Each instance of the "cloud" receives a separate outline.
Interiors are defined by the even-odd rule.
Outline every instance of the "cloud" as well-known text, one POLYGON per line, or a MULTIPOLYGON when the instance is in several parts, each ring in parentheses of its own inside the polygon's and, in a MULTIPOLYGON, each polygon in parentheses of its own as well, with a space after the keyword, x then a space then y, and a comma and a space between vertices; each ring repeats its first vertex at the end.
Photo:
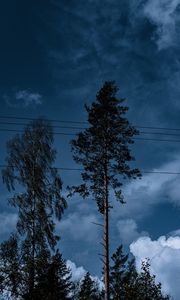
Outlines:
MULTIPOLYGON (((75 263, 70 260, 67 260, 66 263, 67 267, 70 269, 72 277, 72 281, 76 282, 77 281, 81 281, 83 279, 87 272, 83 266, 77 267, 75 263)), ((96 281, 101 289, 104 287, 103 282, 96 276, 91 276, 92 280, 96 281)))
POLYGON ((136 240, 141 236, 147 236, 148 234, 147 232, 143 231, 142 232, 138 232, 138 227, 136 221, 132 219, 125 219, 117 222, 117 227, 120 237, 122 244, 126 244, 126 245, 131 243, 136 240))
POLYGON ((38 93, 30 93, 29 91, 25 90, 20 90, 22 91, 18 91, 15 96, 16 99, 24 102, 24 106, 26 106, 26 107, 30 105, 38 105, 42 104, 42 96, 38 93))
POLYGON ((4 95, 3 97, 6 103, 9 107, 24 107, 26 108, 30 106, 34 106, 41 105, 42 103, 42 95, 41 95, 38 93, 33 93, 27 90, 21 90, 17 92, 12 96, 14 97, 7 96, 9 95, 4 95))
POLYGON ((141 237, 135 242, 130 245, 130 249, 131 253, 135 256, 137 268, 139 272, 141 267, 141 262, 146 258, 150 258, 150 261, 152 274, 155 274, 157 278, 157 282, 162 282, 162 290, 167 293, 173 296, 175 300, 179 299, 180 290, 179 286, 180 276, 179 268, 180 262, 180 236, 172 236, 168 238, 161 236, 156 240, 152 241, 150 237, 141 237))
MULTIPOLYGON (((72 277, 72 281, 78 281, 82 280, 85 275, 87 272, 84 268, 83 266, 77 267, 75 263, 70 260, 67 260, 66 263, 67 267, 71 270, 72 277)), ((101 280, 96 276, 91 276, 92 280, 96 281, 98 284, 100 288, 100 289, 104 288, 104 284, 103 284, 102 280, 101 280)))
POLYGON ((157 43, 159 50, 170 47, 174 44, 175 39, 176 35, 176 28, 178 19, 177 14, 177 9, 180 4, 180 0, 149 0, 144 6, 144 13, 149 19, 152 22, 157 26, 157 43))
MULTIPOLYGON (((155 174, 149 174, 143 175, 142 180, 134 180, 129 183, 126 183, 122 188, 126 204, 120 205, 114 198, 113 203, 114 208, 112 211, 113 218, 117 218, 121 217, 126 218, 132 218, 132 215, 135 220, 143 218, 147 215, 151 213, 155 206, 162 203, 170 203, 180 208, 180 200, 179 196, 180 192, 179 181, 179 175, 173 174, 155 174)), ((157 169, 151 169, 155 172, 157 171, 164 172, 179 172, 180 168, 180 158, 178 154, 171 162, 165 163, 157 169)))
POLYGON ((65 235, 69 234, 73 240, 77 241, 80 240, 91 242, 97 241, 98 237, 98 230, 97 226, 94 225, 93 222, 97 223, 99 222, 97 216, 93 214, 84 215, 78 212, 74 212, 76 213, 71 213, 63 220, 57 225, 58 227, 57 231, 58 230, 61 232, 65 235))
POLYGON ((70 260, 67 260, 66 264, 69 269, 71 270, 72 276, 72 280, 74 281, 78 281, 82 279, 86 273, 86 269, 85 271, 84 267, 80 266, 81 267, 77 267, 75 263, 70 260))

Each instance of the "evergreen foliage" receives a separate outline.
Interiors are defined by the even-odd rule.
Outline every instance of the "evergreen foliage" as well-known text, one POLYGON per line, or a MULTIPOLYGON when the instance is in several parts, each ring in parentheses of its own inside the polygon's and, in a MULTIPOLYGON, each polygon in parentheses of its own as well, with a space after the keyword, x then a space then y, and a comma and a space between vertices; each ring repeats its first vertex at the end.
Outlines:
POLYGON ((121 192, 121 188, 122 184, 119 180, 119 175, 121 175, 125 178, 133 178, 140 177, 140 173, 138 169, 131 168, 128 163, 134 159, 128 146, 134 143, 133 136, 138 134, 138 132, 129 122, 125 117, 129 107, 124 106, 123 103, 126 99, 119 99, 115 97, 118 90, 114 82, 109 82, 105 82, 104 86, 102 87, 96 97, 96 101, 92 103, 91 107, 85 106, 88 116, 89 128, 78 134, 77 139, 72 141, 72 145, 73 157, 76 162, 83 165, 84 169, 82 176, 84 183, 71 189, 71 193, 76 192, 80 193, 83 197, 87 197, 91 192, 97 202, 98 208, 101 213, 104 214, 104 196, 105 192, 104 185, 104 177, 107 172, 108 188, 111 186, 115 192, 116 199, 122 202, 124 202, 123 196, 121 192))
POLYGON ((125 296, 125 292, 126 286, 129 282, 129 275, 127 271, 128 257, 128 255, 124 255, 123 252, 122 245, 117 248, 116 253, 113 254, 111 258, 113 263, 113 264, 110 268, 110 292, 112 296, 112 299, 116 300, 120 300, 119 299, 120 296, 122 300, 125 296))
POLYGON ((99 300, 103 299, 102 297, 102 293, 100 291, 97 283, 93 280, 92 279, 89 272, 87 272, 82 281, 80 285, 80 289, 78 295, 78 300, 99 300))
POLYGON ((83 183, 77 186, 70 188, 70 196, 76 192, 85 197, 92 195, 96 201, 99 212, 104 215, 104 272, 105 294, 105 299, 109 300, 109 232, 109 211, 110 207, 109 202, 109 194, 110 188, 114 191, 116 199, 124 204, 124 199, 121 191, 122 183, 122 179, 130 178, 134 179, 141 176, 139 170, 130 166, 130 162, 134 160, 129 147, 133 142, 133 136, 139 132, 131 125, 125 116, 129 108, 123 105, 124 99, 118 99, 116 96, 118 89, 114 82, 109 81, 105 83, 96 96, 96 101, 92 103, 91 107, 85 106, 88 116, 89 128, 78 134, 77 138, 72 141, 72 145, 73 157, 76 162, 83 165, 84 170, 81 175, 82 177, 83 183))
POLYGON ((41 274, 38 278, 38 283, 35 290, 36 298, 38 300, 56 300, 60 299, 67 300, 71 299, 70 294, 70 293, 72 289, 71 277, 71 273, 69 269, 67 268, 66 263, 63 259, 61 254, 57 250, 55 254, 56 255, 53 255, 45 266, 45 269, 41 270, 41 274))
POLYGON ((136 284, 137 295, 135 299, 140 300, 140 299, 147 300, 166 300, 170 299, 169 296, 165 295, 162 294, 161 287, 161 283, 157 283, 156 285, 155 278, 156 278, 155 275, 151 275, 150 272, 150 264, 148 258, 147 260, 142 262, 142 270, 140 274, 138 276, 136 284))
POLYGON ((110 268, 110 299, 117 300, 167 300, 171 298, 167 295, 163 295, 161 288, 161 283, 156 283, 155 279, 155 275, 151 275, 150 271, 150 267, 149 260, 142 262, 142 271, 138 274, 135 267, 134 260, 129 260, 128 255, 124 255, 122 246, 119 246, 115 252, 112 257, 112 265, 110 268))

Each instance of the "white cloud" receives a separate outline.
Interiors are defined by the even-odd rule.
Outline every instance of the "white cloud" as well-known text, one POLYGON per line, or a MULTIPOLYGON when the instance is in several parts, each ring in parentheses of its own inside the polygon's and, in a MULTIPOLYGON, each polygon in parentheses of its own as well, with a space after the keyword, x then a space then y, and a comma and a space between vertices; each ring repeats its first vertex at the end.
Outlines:
POLYGON ((122 219, 124 220, 119 220, 117 223, 117 227, 120 237, 122 244, 129 244, 136 240, 141 236, 147 236, 148 234, 148 233, 144 231, 140 232, 138 232, 138 227, 136 221, 132 219, 122 219))
POLYGON ((10 232, 15 230, 17 221, 17 214, 11 213, 3 213, 1 214, 0 215, 0 233, 1 235, 5 234, 10 233, 10 232))
POLYGON ((144 12, 146 16, 150 19, 150 21, 157 25, 157 36, 158 36, 157 40, 158 48, 161 49, 166 48, 173 45, 174 43, 176 33, 177 19, 177 15, 176 10, 178 6, 179 4, 180 6, 180 0, 148 0, 144 7, 144 12))
POLYGON ((71 270, 72 274, 72 280, 74 281, 78 281, 82 279, 86 273, 87 271, 83 268, 85 267, 79 266, 81 267, 77 267, 75 263, 69 260, 67 260, 66 264, 69 269, 71 270))
MULTIPOLYGON (((117 219, 121 217, 126 218, 132 218, 136 220, 144 217, 148 214, 150 214, 155 206, 156 205, 167 202, 174 204, 180 208, 180 200, 179 196, 180 192, 179 179, 179 175, 173 174, 159 174, 154 173, 154 174, 144 174, 141 180, 133 180, 125 185, 124 185, 122 189, 126 203, 127 204, 121 205, 115 200, 113 200, 113 204, 114 208, 111 212, 112 216, 117 219)), ((175 159, 170 162, 166 163, 157 169, 152 169, 155 173, 156 171, 165 172, 180 172, 180 158, 178 155, 175 159)))
POLYGON ((150 258, 151 269, 152 273, 156 275, 157 281, 162 283, 162 290, 167 293, 174 297, 175 300, 179 300, 180 288, 179 284, 180 280, 180 274, 179 270, 180 262, 180 236, 172 236, 168 238, 161 236, 160 238, 154 241, 147 237, 141 237, 135 242, 130 245, 130 250, 135 257, 138 271, 140 271, 141 263, 145 258, 150 258))
MULTIPOLYGON (((66 263, 67 267, 71 270, 72 277, 72 281, 81 281, 84 277, 87 272, 84 268, 83 266, 77 267, 75 263, 70 260, 67 260, 66 263)), ((98 284, 100 288, 100 289, 104 288, 104 284, 103 284, 102 280, 101 280, 96 276, 91 276, 92 280, 96 281, 98 284)))
POLYGON ((30 106, 32 106, 41 105, 42 103, 42 95, 41 95, 38 93, 33 93, 28 90, 21 90, 17 92, 11 98, 7 95, 4 95, 3 97, 7 105, 11 107, 20 107, 22 106, 26 108, 30 106))
POLYGON ((61 230, 59 231, 64 233, 62 234, 70 234, 71 238, 77 241, 79 240, 83 240, 88 242, 92 242, 97 241, 98 237, 98 230, 97 226, 95 226, 94 222, 97 223, 99 222, 97 216, 93 214, 84 215, 80 213, 77 212, 69 214, 64 220, 57 224, 57 230, 61 230))
POLYGON ((42 96, 38 93, 32 93, 26 90, 21 90, 16 93, 15 97, 17 100, 21 100, 25 103, 24 104, 26 107, 30 105, 38 105, 42 104, 42 96))

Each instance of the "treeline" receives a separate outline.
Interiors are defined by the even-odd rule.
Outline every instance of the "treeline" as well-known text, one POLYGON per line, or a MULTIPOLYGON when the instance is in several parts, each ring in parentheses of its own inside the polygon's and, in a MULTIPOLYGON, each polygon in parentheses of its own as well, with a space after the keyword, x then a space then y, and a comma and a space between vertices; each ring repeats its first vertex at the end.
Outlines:
POLYGON ((134 158, 129 147, 133 142, 133 135, 138 134, 137 130, 132 126, 124 116, 129 108, 122 105, 124 99, 116 99, 117 88, 113 82, 106 82, 97 95, 96 100, 91 107, 87 107, 89 127, 77 135, 76 139, 71 142, 74 160, 83 166, 82 178, 83 183, 78 186, 68 187, 68 196, 78 193, 83 197, 92 196, 96 201, 99 212, 104 216, 104 264, 103 268, 104 288, 100 288, 97 282, 93 280, 88 272, 80 282, 71 282, 71 272, 67 267, 57 246, 60 237, 56 235, 55 226, 56 220, 60 221, 67 206, 67 202, 62 193, 62 181, 57 170, 54 166, 57 152, 53 147, 53 132, 51 124, 47 120, 41 119, 32 121, 25 129, 22 135, 17 135, 7 143, 7 153, 6 160, 7 166, 2 172, 2 179, 10 194, 9 205, 17 209, 18 215, 16 229, 9 239, 0 245, 0 289, 3 299, 32 300, 64 300, 68 299, 87 300, 96 299, 133 300, 151 300, 170 299, 162 294, 160 284, 156 284, 154 276, 150 274, 148 261, 143 262, 141 274, 136 273, 134 261, 128 259, 128 255, 123 254, 122 245, 118 248, 109 262, 109 206, 109 193, 110 189, 114 190, 116 199, 121 202, 125 202, 122 195, 120 177, 135 179, 142 176, 137 168, 132 168, 128 165, 134 158))
MULTIPOLYGON (((162 294, 161 287, 160 283, 157 284, 155 280, 155 275, 150 275, 150 265, 148 259, 142 263, 141 273, 137 273, 134 262, 134 259, 130 260, 127 255, 123 254, 123 250, 122 245, 117 248, 116 252, 112 255, 111 259, 110 274, 110 299, 117 300, 167 300, 171 298, 162 294)), ((100 290, 96 281, 93 281, 88 272, 82 281, 78 285, 78 292, 73 299, 80 300, 103 300, 105 295, 104 290, 100 290)))
MULTIPOLYGON (((0 286, 2 295, 2 299, 12 299, 29 300, 29 299, 46 300, 104 300, 105 292, 102 284, 91 276, 88 271, 80 281, 72 281, 71 276, 71 270, 67 267, 66 262, 62 257, 62 255, 57 249, 55 254, 51 255, 49 253, 48 259, 42 256, 36 263, 34 267, 34 273, 36 274, 34 282, 34 289, 30 285, 30 271, 27 264, 22 265, 21 253, 17 250, 18 245, 16 237, 12 235, 9 240, 1 244, 0 255, 1 260, 0 277, 0 286)), ((135 266, 134 259, 129 260, 128 255, 123 253, 123 249, 121 244, 111 258, 110 275, 110 299, 117 300, 170 300, 169 296, 162 293, 160 283, 156 283, 155 276, 150 273, 150 265, 148 259, 142 263, 141 273, 137 273, 135 266)))

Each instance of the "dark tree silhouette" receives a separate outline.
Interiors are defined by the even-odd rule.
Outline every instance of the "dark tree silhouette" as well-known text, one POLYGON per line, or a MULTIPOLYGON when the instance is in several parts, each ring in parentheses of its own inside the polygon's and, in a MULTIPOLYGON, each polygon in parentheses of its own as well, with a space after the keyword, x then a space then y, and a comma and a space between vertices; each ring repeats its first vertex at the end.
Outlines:
POLYGON ((124 99, 117 99, 116 94, 118 90, 114 82, 106 82, 100 90, 96 97, 96 101, 92 103, 91 107, 85 106, 86 110, 88 113, 89 128, 78 134, 77 139, 72 141, 72 148, 74 160, 78 163, 83 165, 84 169, 82 176, 84 183, 71 189, 70 195, 76 192, 80 193, 84 197, 88 197, 91 193, 96 200, 99 212, 104 215, 104 272, 105 294, 105 299, 109 300, 109 232, 108 234, 109 223, 108 212, 110 207, 109 204, 109 191, 111 187, 114 191, 117 200, 123 203, 124 201, 121 191, 122 181, 120 181, 119 175, 121 175, 125 178, 135 178, 141 175, 138 169, 132 169, 128 163, 134 159, 129 148, 129 145, 133 144, 133 136, 139 133, 133 126, 131 126, 125 116, 128 109, 126 106, 123 106, 124 99))
POLYGON ((119 246, 112 257, 112 265, 110 268, 111 272, 110 273, 110 299, 117 300, 168 300, 171 298, 168 296, 163 294, 161 288, 161 283, 156 283, 155 279, 155 275, 151 275, 150 270, 150 264, 148 259, 142 263, 142 268, 140 273, 137 273, 133 259, 129 261, 128 256, 124 254, 122 246, 119 246))
MULTIPOLYGON (((55 235, 55 228, 54 217, 56 217, 59 221, 66 207, 66 200, 61 196, 62 183, 56 168, 52 166, 55 160, 56 152, 52 147, 53 139, 53 134, 51 125, 46 120, 40 119, 30 123, 25 129, 23 135, 18 135, 8 142, 7 147, 7 155, 6 160, 8 167, 2 171, 3 180, 10 192, 15 192, 9 201, 10 205, 18 209, 17 233, 20 238, 19 243, 20 254, 22 262, 21 264, 24 283, 23 286, 26 286, 26 294, 31 300, 35 300, 34 292, 36 284, 37 270, 40 259, 47 260, 50 254, 50 250, 54 250, 59 237, 55 235)), ((7 248, 9 241, 6 245, 7 248)))
POLYGON ((136 296, 135 300, 166 300, 170 299, 170 297, 162 294, 161 285, 161 283, 156 283, 155 279, 156 277, 155 275, 151 275, 150 270, 150 264, 148 258, 147 260, 142 262, 142 270, 140 274, 138 276, 136 283, 137 296, 136 296))
POLYGON ((125 287, 128 281, 127 267, 128 263, 128 255, 125 255, 123 252, 122 245, 118 247, 115 253, 111 257, 113 264, 110 268, 110 294, 112 299, 117 300, 125 298, 125 287))
POLYGON ((8 295, 12 297, 12 299, 19 299, 19 296, 23 294, 23 292, 21 284, 22 280, 22 276, 20 264, 20 259, 18 245, 18 240, 16 235, 12 234, 9 239, 8 241, 4 242, 0 245, 0 279, 1 277, 0 285, 0 289, 2 294, 4 294, 8 295))
POLYGON ((80 285, 80 289, 78 295, 78 300, 99 300, 103 299, 102 296, 102 294, 96 282, 93 281, 91 277, 89 272, 87 272, 82 281, 80 285))
POLYGON ((38 283, 36 286, 35 294, 36 296, 36 300, 59 300, 57 299, 69 300, 71 299, 70 294, 71 290, 72 292, 71 274, 70 270, 67 268, 66 263, 63 259, 61 254, 60 254, 58 250, 55 255, 53 255, 45 266, 46 267, 41 269, 41 274, 39 274, 38 279, 38 283))

